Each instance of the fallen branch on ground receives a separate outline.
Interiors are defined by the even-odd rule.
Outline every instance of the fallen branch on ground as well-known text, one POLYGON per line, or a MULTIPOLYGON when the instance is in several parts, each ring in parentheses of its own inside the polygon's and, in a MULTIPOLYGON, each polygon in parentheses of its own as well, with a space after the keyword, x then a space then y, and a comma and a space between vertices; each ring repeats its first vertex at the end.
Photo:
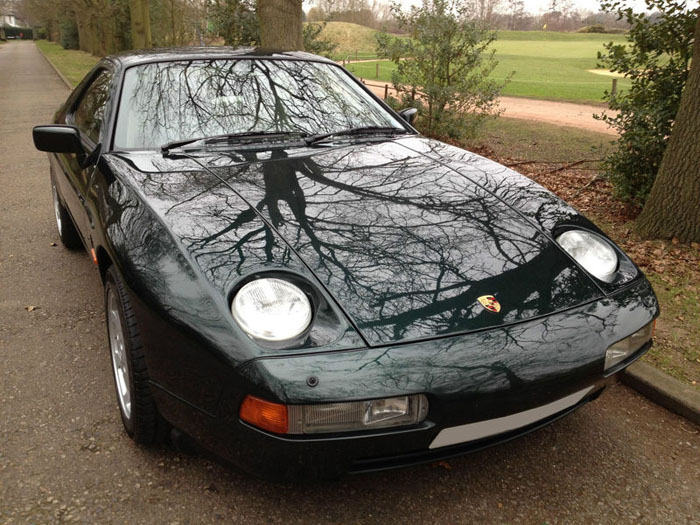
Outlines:
MULTIPOLYGON (((518 161, 504 164, 508 167, 511 167, 530 164, 567 164, 568 161, 557 161, 535 160, 529 160, 525 161, 518 161)), ((554 171, 563 170, 586 163, 590 163, 601 162, 603 159, 583 159, 585 160, 580 160, 561 167, 554 171)))
POLYGON ((562 166, 549 172, 551 174, 555 173, 572 168, 581 164, 588 162, 590 162, 586 160, 581 160, 562 166))
POLYGON ((586 189, 588 188, 592 185, 597 181, 603 177, 603 173, 598 173, 587 183, 583 186, 578 189, 572 196, 572 198, 573 198, 577 196, 586 189))

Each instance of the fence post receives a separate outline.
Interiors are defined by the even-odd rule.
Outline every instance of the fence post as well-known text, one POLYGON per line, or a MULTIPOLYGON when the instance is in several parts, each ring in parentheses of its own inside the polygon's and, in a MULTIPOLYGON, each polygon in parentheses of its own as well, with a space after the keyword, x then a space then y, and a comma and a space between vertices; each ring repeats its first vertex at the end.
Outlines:
POLYGON ((380 64, 378 61, 376 64, 376 74, 375 78, 377 78, 378 80, 379 76, 380 64))
POLYGON ((617 92, 617 87, 618 79, 613 77, 612 82, 611 96, 615 96, 617 92))
POLYGON ((416 96, 416 91, 414 86, 411 91, 411 100, 414 101, 416 96))
POLYGON ((384 93, 384 99, 385 101, 388 97, 388 84, 385 84, 384 93))

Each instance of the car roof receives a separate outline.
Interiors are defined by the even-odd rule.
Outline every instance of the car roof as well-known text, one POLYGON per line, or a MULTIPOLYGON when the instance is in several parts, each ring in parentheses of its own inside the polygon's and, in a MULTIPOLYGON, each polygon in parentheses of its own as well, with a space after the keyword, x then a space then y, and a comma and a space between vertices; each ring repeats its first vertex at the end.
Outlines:
POLYGON ((239 47, 214 46, 210 47, 194 47, 160 48, 130 51, 112 55, 106 58, 118 63, 123 67, 153 62, 212 59, 239 58, 286 59, 316 61, 331 63, 336 63, 324 57, 300 51, 283 51, 252 47, 239 47))

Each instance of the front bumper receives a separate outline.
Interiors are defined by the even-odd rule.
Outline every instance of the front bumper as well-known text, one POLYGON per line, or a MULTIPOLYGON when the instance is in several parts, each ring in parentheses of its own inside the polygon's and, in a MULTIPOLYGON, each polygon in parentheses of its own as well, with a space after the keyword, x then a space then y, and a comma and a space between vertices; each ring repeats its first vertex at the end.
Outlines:
MULTIPOLYGON (((207 414, 155 388, 159 407, 166 418, 218 456, 244 470, 268 479, 331 478, 347 473, 367 472, 433 461, 476 450, 517 437, 556 420, 598 396, 610 378, 603 372, 605 349, 658 316, 658 306, 648 281, 642 280, 614 295, 561 313, 515 325, 434 340, 386 347, 256 359, 238 368, 235 383, 222 395, 216 414, 207 414), (368 399, 418 393, 427 394, 430 404, 429 416, 422 424, 406 429, 332 435, 278 436, 260 430, 239 421, 237 414, 243 396, 250 394, 287 405, 368 399), (466 429, 467 441, 435 440, 443 431, 456 428, 466 429), (319 380, 312 388, 306 381, 311 374, 319 380)), ((628 360, 627 365, 647 350, 649 344, 628 360)))

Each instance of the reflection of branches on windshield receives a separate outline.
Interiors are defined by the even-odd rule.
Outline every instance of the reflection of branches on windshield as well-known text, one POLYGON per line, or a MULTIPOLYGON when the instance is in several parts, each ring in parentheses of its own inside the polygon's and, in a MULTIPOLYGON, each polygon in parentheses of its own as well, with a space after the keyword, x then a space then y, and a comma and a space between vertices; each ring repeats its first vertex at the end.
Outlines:
POLYGON ((122 106, 118 120, 117 141, 120 147, 154 147, 171 141, 225 134, 255 131, 301 132, 307 134, 324 133, 359 126, 385 126, 398 125, 382 107, 375 103, 338 68, 332 65, 300 60, 219 59, 145 64, 127 70, 122 106))

